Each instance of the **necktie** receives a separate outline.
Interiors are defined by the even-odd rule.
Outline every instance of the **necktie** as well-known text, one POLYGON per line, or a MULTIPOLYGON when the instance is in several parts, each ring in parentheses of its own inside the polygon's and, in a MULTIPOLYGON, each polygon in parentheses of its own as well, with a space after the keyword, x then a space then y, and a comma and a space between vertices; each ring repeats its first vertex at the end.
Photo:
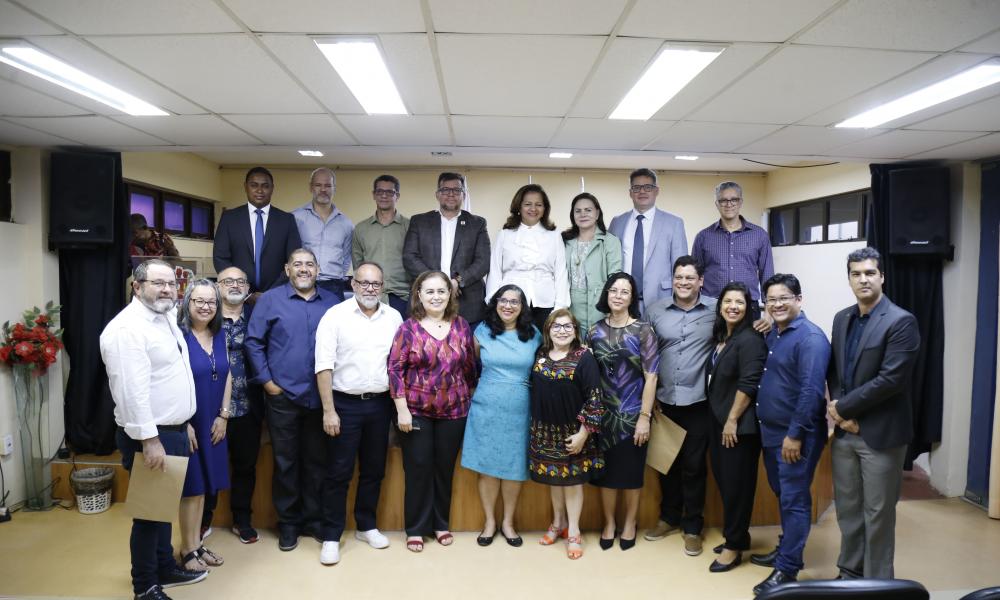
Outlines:
POLYGON ((635 280, 637 289, 640 299, 642 298, 643 282, 644 252, 644 238, 643 225, 644 215, 638 215, 636 218, 637 222, 632 247, 631 257, 632 261, 631 268, 631 274, 635 280))
POLYGON ((258 208, 255 212, 257 216, 255 225, 254 248, 255 278, 255 288, 260 289, 261 285, 261 255, 264 237, 264 233, 263 210, 258 208))

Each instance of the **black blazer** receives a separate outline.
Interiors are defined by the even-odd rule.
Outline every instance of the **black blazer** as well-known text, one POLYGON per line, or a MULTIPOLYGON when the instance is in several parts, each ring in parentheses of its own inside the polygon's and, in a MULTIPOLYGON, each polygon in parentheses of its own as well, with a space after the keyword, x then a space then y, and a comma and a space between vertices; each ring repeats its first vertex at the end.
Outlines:
MULTIPOLYGON (((449 276, 460 275, 462 280, 459 301, 459 314, 469 322, 474 323, 483 319, 485 314, 485 277, 489 271, 490 259, 490 241, 487 232, 485 219, 463 210, 458 217, 451 264, 449 276)), ((438 210, 411 216, 410 226, 405 239, 402 258, 404 267, 410 277, 415 278, 425 271, 441 269, 441 217, 438 210)))
POLYGON ((272 206, 269 211, 261 255, 261 282, 255 280, 254 250, 249 211, 245 203, 238 207, 224 211, 220 217, 215 236, 213 251, 213 263, 217 273, 228 267, 236 266, 245 272, 250 283, 250 292, 265 291, 288 281, 283 268, 291 251, 303 247, 295 220, 291 214, 272 206))
MULTIPOLYGON (((831 397, 837 401, 837 410, 842 418, 858 420, 861 436, 871 449, 880 450, 909 444, 913 437, 913 410, 910 392, 912 371, 921 344, 916 318, 884 297, 871 313, 856 350, 853 384, 850 388, 843 381, 847 330, 850 316, 858 311, 856 304, 838 312, 833 321, 832 338, 832 355, 827 380, 831 397)), ((846 433, 837 427, 836 436, 842 436, 846 433)))
MULTIPOLYGON (((727 343, 717 358, 713 369, 711 355, 706 362, 706 386, 708 402, 716 419, 720 424, 724 424, 734 403, 737 390, 744 392, 753 400, 756 396, 768 351, 764 338, 751 327, 747 327, 732 337, 727 343)), ((755 411, 755 404, 751 403, 738 420, 737 435, 760 434, 755 411)))

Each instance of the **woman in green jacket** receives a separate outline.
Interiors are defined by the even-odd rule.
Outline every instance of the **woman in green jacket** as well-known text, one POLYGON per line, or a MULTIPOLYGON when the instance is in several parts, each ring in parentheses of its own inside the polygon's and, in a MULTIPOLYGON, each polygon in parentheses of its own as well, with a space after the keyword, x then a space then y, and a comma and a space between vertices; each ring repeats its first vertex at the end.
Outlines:
POLYGON ((599 202, 594 195, 584 192, 572 199, 570 214, 572 227, 562 233, 566 248, 566 256, 570 286, 571 311, 580 324, 581 336, 585 337, 591 326, 605 316, 595 308, 608 275, 622 270, 622 250, 620 241, 613 235, 607 232, 599 202))

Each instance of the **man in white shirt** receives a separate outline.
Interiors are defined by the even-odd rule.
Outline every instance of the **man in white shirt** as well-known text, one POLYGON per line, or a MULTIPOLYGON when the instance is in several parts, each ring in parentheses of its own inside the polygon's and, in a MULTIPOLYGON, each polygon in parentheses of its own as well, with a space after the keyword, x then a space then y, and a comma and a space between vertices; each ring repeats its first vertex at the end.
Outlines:
POLYGON ((400 314, 388 305, 379 302, 385 277, 380 266, 371 262, 363 262, 356 268, 352 284, 354 297, 329 309, 319 323, 316 340, 315 369, 323 410, 323 428, 328 437, 328 470, 322 488, 323 526, 320 562, 327 566, 340 561, 340 540, 345 526, 347 493, 354 471, 355 460, 360 465, 354 508, 357 527, 356 538, 378 549, 386 548, 390 542, 376 527, 376 512, 385 468, 389 431, 394 405, 388 391, 387 359, 397 329, 403 323, 400 314))
MULTIPOLYGON (((188 422, 196 410, 195 389, 186 344, 178 327, 176 314, 177 286, 173 267, 160 259, 151 259, 139 265, 134 272, 133 301, 105 326, 100 338, 100 347, 115 405, 114 414, 118 426, 117 439, 124 467, 131 471, 136 452, 141 452, 146 468, 165 470, 165 456, 189 456, 195 435, 188 422)), ((171 541, 171 523, 133 519, 130 542, 134 598, 145 600, 170 600, 161 588, 192 583, 203 580, 208 573, 183 569, 175 563, 171 541)))

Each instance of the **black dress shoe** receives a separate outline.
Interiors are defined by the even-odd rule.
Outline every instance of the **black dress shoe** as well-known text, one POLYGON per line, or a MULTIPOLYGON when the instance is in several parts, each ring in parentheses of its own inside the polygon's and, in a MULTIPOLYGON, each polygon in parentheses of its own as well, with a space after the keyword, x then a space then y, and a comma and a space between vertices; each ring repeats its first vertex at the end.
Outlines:
POLYGON ((603 550, 607 550, 613 547, 614 543, 614 538, 605 538, 601 537, 599 540, 599 547, 603 550))
POLYGON ((172 600, 163 591, 161 586, 157 585, 152 586, 146 591, 140 594, 134 594, 134 600, 172 600))
POLYGON ((521 536, 509 537, 501 532, 501 533, 508 544, 513 547, 519 547, 523 545, 523 540, 521 536))
POLYGON ((716 546, 712 549, 713 553, 717 554, 721 554, 724 549, 724 543, 716 546))
POLYGON ((753 588, 753 592, 755 596, 760 594, 766 590, 785 583, 796 581, 796 578, 787 575, 775 568, 770 575, 763 581, 753 588))
POLYGON ((200 571, 185 569, 176 566, 174 569, 159 573, 158 575, 159 587, 166 588, 196 583, 201 581, 207 577, 208 571, 200 571))
POLYGON ((727 564, 720 563, 718 560, 713 560, 709 568, 710 572, 715 573, 727 572, 738 566, 742 563, 742 552, 738 552, 735 559, 731 562, 727 564))
POLYGON ((635 546, 636 542, 636 538, 634 537, 631 539, 627 539, 623 537, 619 537, 619 544, 622 551, 628 550, 635 546))
POLYGON ((297 547, 299 534, 298 529, 292 526, 279 527, 278 546, 281 551, 289 551, 293 550, 297 547))
POLYGON ((479 546, 486 547, 492 544, 496 532, 489 536, 485 536, 482 531, 477 538, 477 543, 479 546))
POLYGON ((778 553, 778 549, 776 546, 771 552, 763 554, 751 554, 750 561, 754 564, 760 566, 773 568, 778 553))

